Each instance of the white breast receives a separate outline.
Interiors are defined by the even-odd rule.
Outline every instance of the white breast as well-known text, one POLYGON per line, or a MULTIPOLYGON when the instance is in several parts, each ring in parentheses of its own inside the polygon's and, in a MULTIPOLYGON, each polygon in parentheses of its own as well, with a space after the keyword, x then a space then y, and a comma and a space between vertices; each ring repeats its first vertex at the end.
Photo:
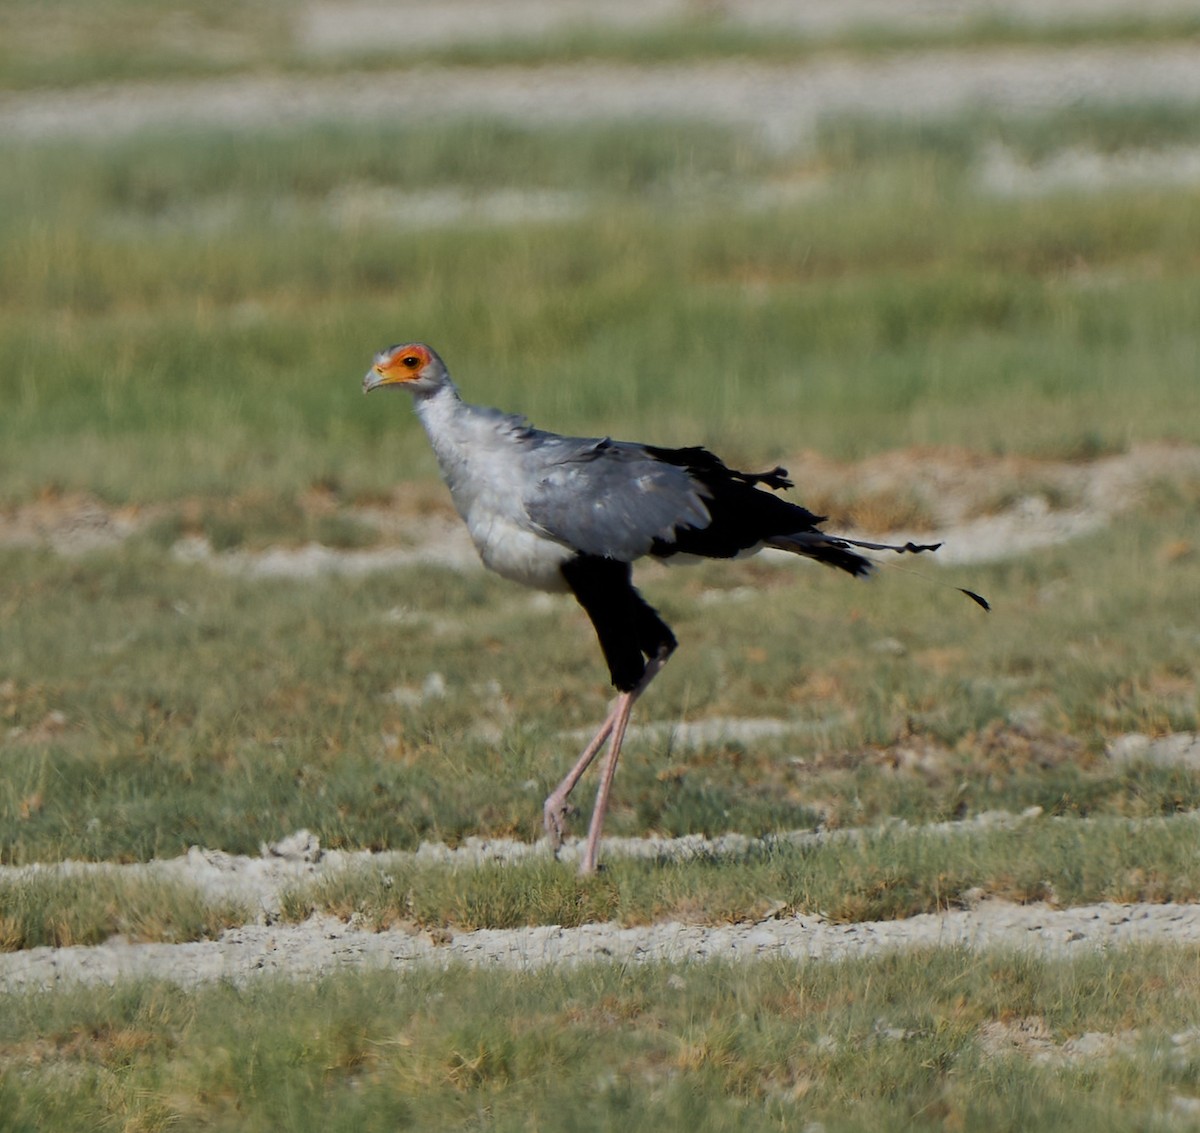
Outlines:
POLYGON ((530 474, 524 445, 503 418, 466 405, 452 394, 418 403, 418 413, 424 423, 456 507, 464 520, 485 565, 505 578, 542 590, 563 591, 568 588, 559 568, 575 554, 573 550, 541 534, 527 516, 522 499, 530 474))
POLYGON ((505 516, 493 514, 485 515, 472 512, 466 516, 468 529, 485 565, 503 577, 537 589, 559 592, 569 589, 559 568, 575 554, 569 548, 546 538, 505 516))

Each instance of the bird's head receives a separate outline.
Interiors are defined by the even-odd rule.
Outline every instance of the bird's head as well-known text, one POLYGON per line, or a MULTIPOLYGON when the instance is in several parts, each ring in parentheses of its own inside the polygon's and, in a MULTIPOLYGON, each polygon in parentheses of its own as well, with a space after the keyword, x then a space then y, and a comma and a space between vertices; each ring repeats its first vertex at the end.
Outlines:
POLYGON ((431 392, 448 381, 448 373, 441 359, 431 348, 421 343, 409 343, 389 347, 379 352, 375 357, 371 368, 364 377, 363 386, 364 394, 380 387, 402 387, 412 392, 431 392))

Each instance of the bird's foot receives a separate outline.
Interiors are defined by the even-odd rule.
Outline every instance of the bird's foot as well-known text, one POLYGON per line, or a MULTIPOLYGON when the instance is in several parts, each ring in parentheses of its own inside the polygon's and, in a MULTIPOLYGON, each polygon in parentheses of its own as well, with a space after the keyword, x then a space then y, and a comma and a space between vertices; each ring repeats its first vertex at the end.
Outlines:
POLYGON ((603 867, 599 865, 597 859, 598 857, 597 850, 587 847, 580 861, 579 870, 579 876, 584 877, 595 875, 603 867))
POLYGON ((564 839, 566 820, 577 812, 577 808, 568 803, 567 798, 553 794, 546 799, 544 806, 544 825, 553 853, 557 856, 564 839))

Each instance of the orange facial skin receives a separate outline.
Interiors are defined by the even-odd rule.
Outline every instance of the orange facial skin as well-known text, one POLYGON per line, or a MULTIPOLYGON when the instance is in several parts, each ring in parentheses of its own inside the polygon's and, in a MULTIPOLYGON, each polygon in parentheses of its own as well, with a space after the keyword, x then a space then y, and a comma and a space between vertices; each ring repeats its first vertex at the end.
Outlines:
POLYGON ((401 382, 416 379, 431 359, 428 349, 420 344, 408 344, 389 348, 376 363, 375 368, 387 381, 396 381, 401 382))
POLYGON ((364 391, 367 392, 380 386, 400 384, 417 380, 431 360, 430 351, 421 344, 403 344, 387 348, 376 356, 373 365, 364 382, 364 391))

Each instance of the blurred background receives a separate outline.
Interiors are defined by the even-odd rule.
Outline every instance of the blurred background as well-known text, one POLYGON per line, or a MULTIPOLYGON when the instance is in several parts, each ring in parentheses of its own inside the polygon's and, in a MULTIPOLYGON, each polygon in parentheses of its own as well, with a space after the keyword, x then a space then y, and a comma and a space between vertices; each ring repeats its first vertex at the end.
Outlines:
POLYGON ((356 383, 375 349, 397 340, 427 339, 443 354, 471 398, 520 410, 554 429, 650 432, 662 442, 720 442, 731 459, 768 463, 810 447, 845 458, 916 444, 961 445, 978 451, 1076 455, 1122 449, 1143 438, 1197 439, 1200 215, 1200 6, 1193 2, 822 0, 318 3, 11 0, 0 14, 0 499, 10 504, 47 490, 84 490, 111 503, 146 502, 196 493, 290 493, 313 483, 360 495, 433 470, 400 404, 364 404, 356 383))

